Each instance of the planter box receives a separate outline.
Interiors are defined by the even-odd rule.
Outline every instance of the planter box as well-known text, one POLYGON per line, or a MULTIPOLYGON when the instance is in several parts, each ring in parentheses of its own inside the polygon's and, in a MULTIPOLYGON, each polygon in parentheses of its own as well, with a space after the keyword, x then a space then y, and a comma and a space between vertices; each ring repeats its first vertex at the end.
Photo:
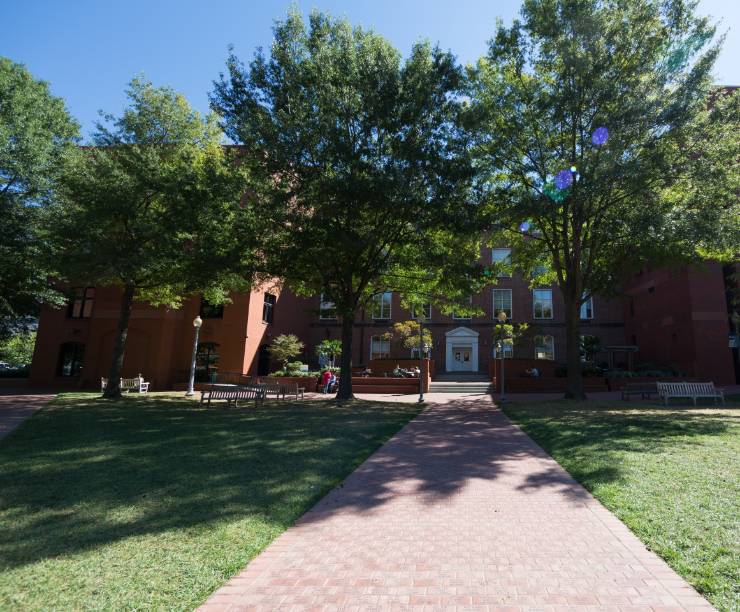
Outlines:
POLYGON ((696 382, 698 379, 686 377, 647 377, 641 376, 639 377, 622 377, 606 378, 608 386, 610 391, 620 391, 626 385, 636 383, 643 384, 647 383, 668 382, 696 382))
POLYGON ((353 392, 357 393, 378 394, 414 394, 419 392, 419 378, 374 377, 352 377, 353 392))
MULTIPOLYGON (((522 378, 515 378, 509 379, 507 375, 506 380, 506 391, 513 393, 534 393, 565 392, 567 387, 567 379, 558 377, 522 378)), ((583 379, 583 387, 585 392, 605 392, 609 390, 605 378, 589 378, 587 377, 583 379)))
POLYGON ((22 388, 28 386, 28 377, 21 378, 0 378, 0 388, 22 388))

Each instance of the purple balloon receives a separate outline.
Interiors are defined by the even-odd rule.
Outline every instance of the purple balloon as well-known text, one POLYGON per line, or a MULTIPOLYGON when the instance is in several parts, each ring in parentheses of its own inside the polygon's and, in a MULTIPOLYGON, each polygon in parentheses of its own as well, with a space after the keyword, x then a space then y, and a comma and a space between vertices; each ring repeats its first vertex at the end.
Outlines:
POLYGON ((592 144, 599 146, 605 144, 608 139, 609 135, 608 129, 603 126, 596 128, 592 135, 592 144))
POLYGON ((568 188, 572 185, 573 179, 573 175, 569 169, 566 169, 559 171, 555 178, 555 184, 558 189, 563 190, 568 188))
POLYGON ((519 228, 521 232, 528 232, 531 226, 529 221, 525 221, 521 223, 519 228))

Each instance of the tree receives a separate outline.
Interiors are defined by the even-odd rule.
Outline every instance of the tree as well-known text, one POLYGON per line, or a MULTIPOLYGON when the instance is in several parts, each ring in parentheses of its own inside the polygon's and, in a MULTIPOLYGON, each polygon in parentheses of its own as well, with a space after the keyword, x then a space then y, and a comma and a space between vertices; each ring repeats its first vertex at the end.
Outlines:
POLYGON ((36 331, 23 331, 12 335, 4 341, 0 342, 0 360, 5 361, 15 366, 30 364, 33 356, 36 337, 36 331))
POLYGON ((580 353, 580 306, 594 294, 608 295, 648 260, 655 263, 693 260, 706 255, 735 254, 740 250, 738 203, 738 96, 721 96, 711 105, 711 70, 719 49, 710 22, 693 14, 694 1, 675 0, 526 0, 519 19, 509 28, 499 25, 486 55, 471 72, 471 106, 467 117, 476 135, 475 155, 487 193, 493 240, 507 240, 513 248, 513 265, 528 274, 539 264, 547 264, 538 282, 556 282, 564 297, 567 344, 568 397, 583 398, 580 353))
POLYGON ((271 356, 282 364, 284 370, 288 370, 288 363, 290 359, 301 354, 304 348, 304 343, 300 341, 296 335, 292 334, 284 334, 276 337, 268 349, 271 356))
POLYGON ((334 305, 342 326, 341 376, 337 399, 352 398, 351 366, 353 326, 357 312, 379 293, 423 284, 443 284, 451 300, 470 291, 471 281, 477 278, 473 264, 479 257, 479 233, 470 229, 475 210, 468 197, 474 175, 466 149, 467 140, 458 123, 464 74, 451 55, 424 43, 416 44, 405 62, 388 42, 376 34, 314 11, 307 27, 299 13, 293 12, 276 25, 269 59, 260 50, 247 68, 233 54, 211 97, 212 107, 223 117, 225 131, 233 141, 243 144, 255 194, 270 225, 269 233, 281 247, 271 250, 272 270, 301 295, 323 296, 334 305))
POLYGON ((37 240, 36 233, 39 221, 39 209, 48 201, 64 151, 72 146, 78 135, 78 125, 68 114, 63 100, 52 95, 46 82, 34 79, 25 67, 0 56, 0 217, 2 230, 0 234, 0 338, 8 336, 36 316, 41 303, 61 303, 63 296, 48 283, 48 270, 43 266, 42 255, 44 244, 37 240))
POLYGON ((220 145, 221 134, 214 116, 202 117, 191 109, 184 98, 168 88, 156 88, 139 77, 132 81, 127 93, 131 103, 120 118, 106 117, 108 125, 99 124, 93 140, 95 146, 76 150, 67 160, 57 200, 49 209, 46 229, 63 281, 96 285, 114 285, 121 288, 120 312, 105 397, 120 397, 119 381, 133 300, 177 308, 185 295, 200 290, 211 303, 224 302, 228 290, 248 284, 256 257, 248 245, 247 235, 259 235, 257 220, 253 218, 251 206, 241 198, 246 187, 244 170, 237 162, 235 149, 220 145), (233 237, 237 232, 241 236, 238 245, 233 237))
POLYGON ((342 348, 341 340, 333 339, 325 339, 316 346, 315 351, 318 356, 330 360, 331 367, 334 367, 336 358, 341 356, 342 348))
MULTIPOLYGON (((396 335, 400 337, 401 345, 407 349, 418 349, 420 336, 419 323, 412 320, 397 322, 393 325, 393 330, 396 335)), ((430 350, 433 346, 431 331, 427 328, 423 328, 422 337, 423 335, 423 342, 430 350)))
POLYGON ((496 322, 492 330, 492 339, 494 347, 498 347, 499 343, 504 347, 513 347, 516 340, 523 338, 531 334, 531 329, 527 323, 523 323, 517 324, 496 322))

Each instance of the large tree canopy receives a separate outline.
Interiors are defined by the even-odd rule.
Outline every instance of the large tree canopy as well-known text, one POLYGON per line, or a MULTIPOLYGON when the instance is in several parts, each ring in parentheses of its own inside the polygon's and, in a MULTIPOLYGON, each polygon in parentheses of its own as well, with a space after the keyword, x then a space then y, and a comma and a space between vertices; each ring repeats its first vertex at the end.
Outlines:
POLYGON ((78 125, 69 115, 62 100, 51 94, 47 83, 34 79, 25 67, 0 56, 0 337, 4 337, 37 314, 42 302, 57 302, 63 297, 48 284, 48 270, 42 265, 41 250, 43 246, 36 239, 39 207, 46 203, 58 172, 62 155, 74 142, 78 135, 78 125))
POLYGON ((224 301, 227 291, 242 286, 242 278, 249 282, 259 256, 247 236, 255 237, 257 230, 250 206, 242 197, 246 186, 245 169, 238 161, 238 150, 220 145, 221 132, 214 116, 202 117, 192 110, 184 98, 168 88, 156 88, 142 79, 133 79, 127 94, 131 103, 120 118, 108 117, 108 125, 99 125, 94 137, 94 147, 81 148, 68 158, 57 201, 49 208, 45 232, 56 253, 56 263, 63 279, 71 283, 118 286, 123 290, 120 314, 106 397, 121 395, 118 387, 132 302, 135 298, 157 305, 178 306, 184 296, 196 290, 204 292, 212 302, 224 301), (239 244, 232 236, 239 234, 239 244))
POLYGON ((739 252, 738 179, 738 95, 726 96, 711 89, 711 70, 719 49, 711 23, 693 14, 696 2, 677 0, 525 0, 519 19, 510 27, 499 26, 486 55, 471 72, 470 126, 476 133, 475 156, 482 183, 488 190, 487 212, 494 238, 512 245, 514 266, 531 274, 540 263, 548 270, 534 282, 556 282, 565 298, 569 395, 583 398, 579 349, 580 305, 593 294, 608 295, 645 261, 686 261, 699 256, 733 254, 739 252))
POLYGON ((406 61, 383 37, 314 11, 307 26, 295 11, 276 25, 269 58, 259 51, 248 67, 232 55, 228 61, 228 73, 217 82, 211 98, 213 107, 223 117, 226 134, 245 147, 255 197, 277 245, 269 253, 272 270, 301 294, 323 296, 334 304, 343 324, 339 399, 351 397, 351 341, 356 312, 377 293, 393 289, 418 294, 445 296, 449 302, 462 301, 481 276, 472 265, 479 257, 479 233, 470 227, 473 211, 468 199, 473 177, 464 134, 458 127, 465 76, 451 55, 424 43, 415 45, 406 61))

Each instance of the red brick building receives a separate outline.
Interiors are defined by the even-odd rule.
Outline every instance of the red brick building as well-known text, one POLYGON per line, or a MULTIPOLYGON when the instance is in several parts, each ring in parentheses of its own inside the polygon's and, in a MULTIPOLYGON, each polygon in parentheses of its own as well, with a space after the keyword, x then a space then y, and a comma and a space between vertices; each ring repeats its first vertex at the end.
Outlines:
MULTIPOLYGON (((340 326, 329 304, 322 303, 321 298, 305 299, 270 284, 233 297, 231 303, 215 308, 193 297, 177 311, 136 304, 132 313, 122 374, 127 377, 142 373, 155 389, 167 389, 187 379, 194 333, 192 321, 199 313, 204 321, 200 334, 198 361, 200 370, 262 374, 274 369, 266 349, 275 336, 293 332, 306 344, 302 362, 318 366, 314 347, 325 338, 340 338, 340 326)), ((736 277, 714 262, 704 266, 674 270, 645 270, 625 286, 622 297, 607 300, 596 297, 582 308, 582 335, 596 336, 603 348, 633 346, 638 349, 630 359, 636 364, 649 362, 659 369, 671 366, 690 376, 725 384, 738 382, 738 348, 731 348, 732 297, 737 293, 736 277)), ((512 357, 560 362, 565 361, 565 331, 563 301, 557 286, 530 289, 527 281, 517 276, 497 278, 497 282, 470 300, 484 312, 479 317, 449 317, 430 307, 424 310, 433 339, 432 357, 438 372, 488 372, 495 351, 492 341, 494 314, 504 309, 512 322, 530 324, 531 335, 513 346, 512 357)), ((42 313, 30 376, 31 385, 76 388, 95 388, 109 369, 121 293, 114 287, 77 288, 66 309, 46 308, 42 313)), ((396 321, 408 320, 413 314, 401 307, 398 294, 377 295, 372 307, 360 312, 355 327, 352 362, 359 367, 376 358, 411 358, 410 351, 383 337, 396 321)), ((615 366, 627 367, 627 353, 611 351, 615 366)), ((504 248, 484 251, 483 258, 502 258, 508 254, 504 248)), ((607 350, 596 355, 597 362, 609 359, 607 350)))

